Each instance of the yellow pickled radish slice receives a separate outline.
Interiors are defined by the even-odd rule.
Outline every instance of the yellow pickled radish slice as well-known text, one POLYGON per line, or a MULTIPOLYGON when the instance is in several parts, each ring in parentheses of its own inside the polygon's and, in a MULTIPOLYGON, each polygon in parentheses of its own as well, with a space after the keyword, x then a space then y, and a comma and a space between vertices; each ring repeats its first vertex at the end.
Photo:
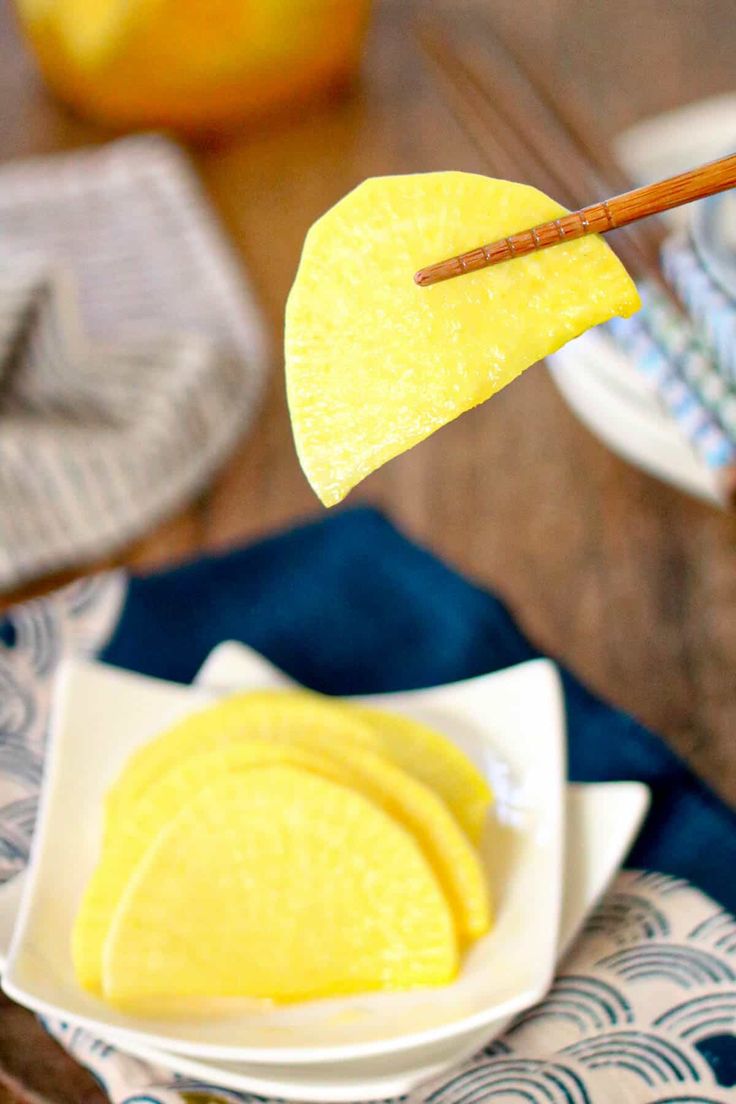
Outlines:
POLYGON ((85 989, 100 990, 102 949, 114 912, 135 867, 154 836, 204 787, 222 776, 276 763, 295 765, 358 790, 411 831, 435 870, 452 908, 460 938, 466 943, 486 933, 491 923, 489 889, 479 858, 446 805, 426 786, 381 757, 369 751, 316 741, 312 750, 284 739, 271 741, 243 741, 206 754, 190 755, 171 767, 128 808, 128 816, 117 818, 115 831, 108 834, 101 859, 85 891, 73 928, 72 952, 76 975, 85 989))
POLYGON ((382 754, 437 792, 446 802, 473 841, 477 842, 491 795, 484 780, 464 754, 440 734, 400 716, 370 710, 307 691, 274 690, 235 694, 202 711, 192 714, 149 743, 132 756, 107 798, 107 833, 119 814, 126 821, 135 802, 148 785, 188 755, 202 753, 246 739, 285 739, 304 747, 356 746, 382 754))
POLYGON ((370 727, 356 716, 348 715, 339 704, 317 694, 304 691, 275 691, 257 691, 232 695, 201 711, 191 714, 139 749, 130 759, 106 798, 106 836, 114 830, 118 817, 127 818, 137 800, 156 779, 187 756, 216 750, 243 740, 289 738, 296 742, 309 744, 312 739, 329 740, 372 748, 377 743, 370 727))
POLYGON ((116 822, 105 842, 102 855, 85 889, 72 930, 72 957, 77 978, 83 987, 93 992, 100 992, 103 948, 113 916, 132 873, 154 838, 202 789, 225 775, 265 766, 281 764, 298 765, 318 773, 322 763, 318 756, 284 745, 263 741, 241 741, 213 752, 188 755, 179 762, 172 764, 159 779, 153 782, 116 822))
POLYGON ((369 723, 380 741, 378 750, 397 765, 418 779, 442 798, 473 843, 479 844, 493 794, 485 778, 466 755, 453 743, 437 731, 406 716, 360 706, 354 706, 360 718, 369 723))
POLYGON ((587 237, 425 289, 414 285, 413 274, 420 267, 566 213, 559 204, 531 187, 459 171, 368 179, 323 215, 309 230, 286 310, 285 348, 287 391, 297 452, 308 480, 325 505, 335 505, 365 476, 457 416, 492 396, 527 368, 585 330, 616 315, 631 315, 640 305, 636 288, 618 259, 600 237, 587 237))
POLYGON ((488 884, 478 854, 448 807, 431 789, 381 756, 369 751, 332 747, 327 755, 337 762, 347 782, 363 793, 412 832, 431 862, 453 910, 461 943, 467 944, 487 933, 492 923, 491 903, 488 884))
POLYGON ((285 1002, 357 992, 445 984, 456 975, 458 956, 452 916, 432 869, 412 836, 361 794, 297 768, 283 766, 258 769, 221 778, 200 793, 159 834, 136 869, 117 910, 104 949, 103 987, 106 998, 129 1009, 138 1001, 146 1009, 155 998, 265 997, 285 1002))

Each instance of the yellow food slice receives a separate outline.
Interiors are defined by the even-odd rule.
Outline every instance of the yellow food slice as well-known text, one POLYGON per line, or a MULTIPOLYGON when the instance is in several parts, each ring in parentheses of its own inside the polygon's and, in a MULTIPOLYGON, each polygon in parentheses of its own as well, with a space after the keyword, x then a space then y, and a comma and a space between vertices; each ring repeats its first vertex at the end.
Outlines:
POLYGON ((628 316, 640 307, 637 290, 620 262, 600 237, 586 237, 427 288, 416 287, 412 276, 418 268, 566 213, 558 203, 527 186, 455 171, 368 179, 326 213, 309 230, 286 310, 285 350, 288 399, 297 451, 307 478, 325 505, 336 504, 365 476, 463 412, 489 398, 528 367, 585 330, 618 314, 628 316))
POLYGON ((376 740, 369 726, 355 715, 347 714, 339 704, 317 694, 304 691, 275 691, 250 692, 232 695, 207 708, 191 714, 139 749, 130 759, 106 798, 106 837, 112 832, 119 818, 125 821, 138 799, 152 783, 187 756, 216 750, 246 739, 288 740, 308 747, 327 740, 370 748, 376 746, 376 740))
POLYGON ((284 1002, 356 992, 445 984, 456 975, 458 954, 451 914, 431 868, 413 838, 367 799, 346 788, 294 767, 263 768, 221 778, 203 791, 162 830, 135 871, 117 911, 104 949, 104 990, 107 998, 126 1007, 156 998, 233 997, 268 998, 284 1002))
POLYGON ((132 874, 153 839, 205 786, 210 786, 220 777, 278 763, 296 766, 356 789, 411 831, 433 867, 452 908, 460 938, 467 943, 488 931, 491 919, 487 881, 477 855, 446 805, 426 786, 372 752, 330 744, 313 751, 282 741, 245 741, 202 755, 187 756, 148 788, 107 837, 102 857, 85 891, 73 928, 72 953, 77 978, 86 989, 100 991, 102 950, 115 911, 132 874))
POLYGON ((205 787, 227 774, 275 764, 299 765, 319 772, 320 758, 316 755, 270 742, 241 740, 234 744, 206 754, 188 754, 180 761, 173 764, 126 809, 126 815, 117 817, 113 831, 108 831, 101 858, 86 887, 72 929, 72 957, 77 978, 83 987, 93 992, 99 992, 101 987, 103 946, 115 911, 135 868, 158 833, 205 787))
POLYGON ((446 802, 473 841, 477 843, 491 796, 484 779, 464 754, 442 735, 403 717, 364 708, 306 691, 275 690, 244 693, 226 697, 215 705, 191 715, 143 747, 130 760, 106 799, 107 833, 118 816, 127 821, 133 805, 150 784, 187 755, 204 753, 246 739, 288 740, 308 749, 327 747, 334 741, 338 747, 357 746, 380 753, 433 789, 446 802))
POLYGON ((492 799, 491 790, 482 774, 458 747, 437 731, 406 716, 360 706, 354 706, 362 720, 367 721, 378 737, 380 752, 400 767, 417 778, 442 798, 473 843, 479 843, 492 799))

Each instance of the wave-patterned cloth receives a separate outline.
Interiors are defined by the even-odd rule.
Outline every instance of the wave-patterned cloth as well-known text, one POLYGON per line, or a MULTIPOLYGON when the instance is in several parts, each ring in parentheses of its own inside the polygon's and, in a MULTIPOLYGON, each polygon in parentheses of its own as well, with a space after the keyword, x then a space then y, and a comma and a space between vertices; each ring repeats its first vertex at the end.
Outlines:
MULTIPOLYGON (((256 646, 300 681, 333 692, 386 689, 385 677, 412 685, 423 684, 414 664, 421 661, 425 684, 459 678, 529 659, 535 654, 497 599, 471 586, 403 538, 372 510, 342 513, 255 546, 136 580, 118 571, 75 584, 13 610, 0 625, 0 881, 24 866, 32 833, 42 763, 50 689, 60 656, 72 652, 122 661, 149 674, 189 677, 217 641, 234 637, 256 646)), ((736 1099, 736 918, 681 876, 631 870, 621 873, 566 958, 547 998, 462 1066, 413 1091, 409 1104, 730 1104, 736 1099)), ((733 817, 651 734, 595 700, 564 671, 571 771, 575 779, 643 777, 653 789, 652 814, 634 856, 704 879, 707 855, 715 862, 708 884, 733 901, 733 817)), ((49 1020, 46 1028, 101 1081, 114 1104, 185 1104, 193 1093, 223 1104, 252 1104, 260 1098, 196 1082, 129 1056, 80 1029, 49 1020)))
MULTIPOLYGON (((587 924, 572 953, 566 958, 546 999, 520 1017, 509 1031, 452 1072, 419 1087, 409 1095, 410 1104, 517 1104, 733 1104, 736 1087, 736 921, 704 895, 681 880, 639 872, 623 871, 587 924)), ((115 1104, 133 1104, 144 1099, 152 1104, 182 1104, 182 1092, 205 1092, 224 1102, 260 1099, 180 1077, 113 1050, 77 1028, 48 1023, 47 1028, 83 1064, 92 1068, 115 1104)))
POLYGON ((567 957, 545 1001, 521 1016, 509 1032, 463 1066, 453 1077, 424 1086, 412 1099, 441 1104, 486 1100, 526 1100, 538 1104, 670 1104, 677 1102, 724 1104, 733 1100, 736 1081, 736 925, 733 918, 683 880, 626 870, 620 876, 588 922, 572 953, 567 957))
POLYGON ((262 326, 244 277, 239 273, 182 153, 161 137, 138 137, 83 151, 0 168, 0 234, 4 249, 0 265, 0 587, 6 588, 35 575, 97 558, 132 540, 197 491, 247 428, 255 412, 265 372, 266 347, 262 326))

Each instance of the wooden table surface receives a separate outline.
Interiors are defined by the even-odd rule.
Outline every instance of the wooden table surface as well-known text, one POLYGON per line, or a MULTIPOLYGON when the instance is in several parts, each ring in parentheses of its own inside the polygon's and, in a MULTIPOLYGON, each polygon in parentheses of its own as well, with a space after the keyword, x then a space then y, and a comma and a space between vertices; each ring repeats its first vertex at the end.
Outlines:
MULTIPOLYGON (((487 405, 471 412, 365 482, 350 500, 379 504, 408 532, 471 576, 501 593, 529 635, 606 697, 664 734, 724 796, 736 801, 736 607, 735 520, 658 483, 615 457, 574 419, 542 367, 536 367, 487 405)), ((367 175, 447 168, 499 173, 492 154, 460 121, 415 36, 416 24, 436 4, 389 0, 380 5, 369 41, 361 86, 351 97, 192 155, 202 180, 247 268, 275 338, 271 385, 259 420, 201 499, 113 560, 145 570, 206 549, 228 547, 321 511, 297 467, 287 422, 279 342, 285 301, 305 231, 320 212, 367 175)), ((736 37, 732 0, 586 0, 457 0, 452 8, 457 24, 481 43, 491 14, 497 26, 565 95, 582 120, 604 140, 641 117, 732 88, 736 37)), ((15 33, 8 7, 0 10, 0 159, 84 145, 107 135, 68 114, 47 97, 15 33)), ((29 1015, 6 1002, 0 1009, 0 1100, 99 1101, 101 1090, 51 1043, 29 1015)))

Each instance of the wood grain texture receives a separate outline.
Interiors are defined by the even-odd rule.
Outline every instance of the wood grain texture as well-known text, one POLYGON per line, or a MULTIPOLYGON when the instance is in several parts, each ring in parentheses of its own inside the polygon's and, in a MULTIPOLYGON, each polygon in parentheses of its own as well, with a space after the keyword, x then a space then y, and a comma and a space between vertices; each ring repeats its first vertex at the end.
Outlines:
MULTIPOLYGON (((472 577, 500 592, 532 639, 577 672, 591 687, 665 735, 722 794, 736 801, 736 587, 736 522, 654 481, 614 456, 571 415, 543 368, 534 368, 489 403, 464 416, 365 482, 347 503, 370 502, 382 507, 408 532, 472 577)), ((416 7, 407 0, 388 0, 379 7, 365 62, 363 85, 351 98, 193 154, 201 178, 252 279, 278 348, 284 305, 305 233, 314 218, 367 175, 451 168, 502 174, 505 160, 500 140, 458 112, 457 103, 416 37, 416 7)), ((731 0, 699 0, 696 18, 691 0, 561 0, 422 0, 417 10, 451 11, 456 43, 481 66, 493 55, 486 22, 491 18, 534 68, 580 129, 592 135, 604 154, 609 136, 646 115, 732 88, 736 30, 731 0)), ((198 502, 113 559, 147 569, 207 549, 231 546, 322 511, 297 466, 285 407, 281 360, 277 355, 261 418, 198 502)), ((15 37, 6 0, 0 16, 0 159, 72 147, 108 136, 65 113, 48 99, 15 37)), ((42 1071, 54 1046, 27 1016, 24 1029, 10 1005, 0 1007, 0 1069, 16 1070, 0 1089, 12 1101, 84 1099, 75 1072, 59 1067, 22 1086, 20 1059, 25 1048, 42 1071)), ((543 187, 532 166, 516 175, 543 187)), ((551 189, 569 207, 571 198, 551 189)))
POLYGON ((107 1098, 92 1075, 75 1063, 63 1048, 49 1037, 33 1014, 17 1006, 0 993, 0 1104, 45 1104, 46 1100, 58 1104, 104 1104, 107 1098))

